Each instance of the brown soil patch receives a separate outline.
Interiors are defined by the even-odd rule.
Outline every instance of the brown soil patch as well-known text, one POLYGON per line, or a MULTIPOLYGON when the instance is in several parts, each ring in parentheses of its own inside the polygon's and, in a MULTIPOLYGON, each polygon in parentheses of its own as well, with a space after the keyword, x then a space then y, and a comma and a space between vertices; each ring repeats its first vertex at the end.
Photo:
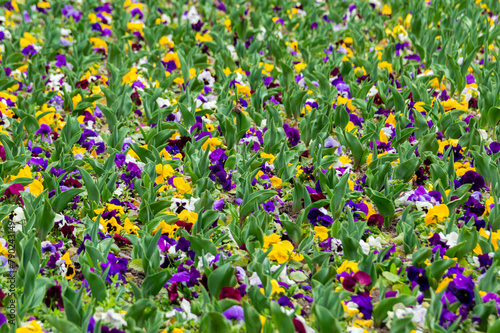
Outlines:
POLYGON ((300 212, 296 213, 293 212, 293 202, 289 201, 284 202, 284 205, 279 208, 279 214, 285 214, 294 222, 295 222, 300 214, 300 212))
POLYGON ((144 272, 138 271, 131 268, 128 268, 127 271, 127 277, 130 279, 140 288, 142 284, 142 282, 145 278, 146 276, 144 272))
POLYGON ((388 228, 383 228, 383 231, 388 234, 392 236, 390 237, 394 237, 398 236, 397 227, 398 220, 392 220, 390 223, 388 228))
POLYGON ((302 309, 304 317, 309 317, 309 316, 311 312, 311 303, 310 303, 305 300, 301 298, 300 298, 296 300, 298 304, 302 306, 303 310, 302 309))

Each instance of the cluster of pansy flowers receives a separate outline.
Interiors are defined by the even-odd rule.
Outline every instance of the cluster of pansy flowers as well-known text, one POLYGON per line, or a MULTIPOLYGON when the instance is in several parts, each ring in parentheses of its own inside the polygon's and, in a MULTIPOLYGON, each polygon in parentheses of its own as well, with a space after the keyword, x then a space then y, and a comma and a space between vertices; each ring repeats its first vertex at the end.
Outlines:
MULTIPOLYGON (((416 303, 408 306, 399 303, 389 309, 382 325, 389 327, 408 317, 418 332, 424 332, 432 292, 440 297, 439 325, 446 330, 459 321, 467 325, 480 324, 474 306, 492 301, 500 313, 500 295, 477 289, 494 261, 500 235, 487 221, 496 203, 490 185, 476 168, 472 154, 455 139, 437 131, 437 159, 453 156, 455 177, 445 186, 469 186, 467 199, 450 209, 447 203, 461 198, 433 186, 432 162, 417 149, 421 143, 412 132, 406 143, 422 161, 408 183, 412 186, 393 201, 396 207, 417 212, 418 247, 430 247, 433 256, 421 263, 405 262, 402 236, 388 234, 380 207, 369 198, 367 168, 357 166, 352 149, 332 131, 320 142, 327 164, 316 163, 317 156, 309 153, 300 124, 326 105, 318 92, 325 82, 309 79, 311 56, 330 68, 324 77, 335 92, 328 104, 333 110, 344 109, 349 118, 343 130, 361 138, 372 133, 367 123, 373 120, 379 125, 374 140, 367 143, 366 166, 379 158, 399 154, 397 142, 400 113, 393 110, 387 97, 395 90, 402 94, 406 84, 397 72, 411 66, 410 78, 426 80, 427 103, 409 94, 405 103, 409 111, 406 128, 421 126, 422 119, 430 131, 437 126, 434 110, 442 108, 444 115, 463 110, 456 120, 468 132, 481 94, 475 68, 467 68, 463 90, 451 95, 449 79, 427 67, 412 43, 412 12, 394 18, 391 6, 370 0, 370 6, 384 22, 380 40, 371 36, 365 55, 378 60, 377 69, 385 84, 374 83, 365 94, 376 110, 371 120, 362 112, 357 91, 373 76, 358 59, 359 41, 348 25, 362 20, 365 10, 352 2, 339 17, 332 17, 320 0, 312 8, 294 1, 285 9, 271 5, 267 23, 254 27, 253 33, 242 40, 239 25, 223 1, 214 1, 215 21, 207 21, 207 12, 194 3, 182 7, 183 13, 174 13, 171 7, 148 8, 145 2, 127 0, 122 3, 101 2, 88 12, 77 2, 56 7, 48 1, 40 1, 28 11, 12 0, 1 10, 0 40, 12 42, 23 58, 12 68, 1 68, 12 83, 0 93, 0 134, 12 139, 25 114, 18 111, 18 97, 26 100, 41 83, 45 101, 32 106, 36 129, 23 143, 30 158, 2 179, 6 185, 0 200, 15 206, 7 217, 19 232, 27 225, 24 197, 53 199, 71 189, 87 190, 71 199, 63 211, 54 215, 54 227, 41 245, 42 264, 39 274, 56 282, 47 290, 40 308, 63 311, 62 283, 74 289, 85 288, 85 298, 92 298, 92 290, 77 260, 87 252, 85 241, 100 242, 112 240, 113 248, 99 264, 108 289, 124 288, 133 295, 131 271, 138 268, 129 254, 146 233, 158 238, 159 267, 171 273, 156 301, 161 307, 164 332, 197 331, 200 317, 199 300, 209 288, 206 274, 231 261, 236 283, 222 288, 215 299, 235 302, 221 313, 234 326, 242 329, 246 321, 244 303, 254 299, 248 294, 255 285, 264 297, 278 304, 281 312, 290 318, 296 332, 314 332, 318 325, 308 309, 317 304, 311 257, 328 254, 327 266, 314 263, 320 272, 333 268, 331 279, 335 292, 346 292, 341 302, 343 315, 337 318, 346 332, 366 332, 380 326, 373 312, 380 301, 405 295, 416 295, 416 303), (233 213, 242 208, 239 168, 226 162, 236 153, 228 145, 216 113, 227 102, 220 99, 221 86, 226 85, 233 113, 249 116, 256 92, 249 65, 257 68, 268 95, 262 97, 262 106, 277 108, 283 117, 287 91, 283 90, 285 66, 273 60, 265 39, 285 41, 281 50, 291 61, 292 85, 306 94, 297 120, 284 119, 279 129, 290 152, 299 156, 291 181, 280 178, 278 153, 266 149, 272 118, 254 122, 239 137, 237 144, 256 156, 255 175, 249 185, 256 191, 273 190, 276 194, 258 205, 253 214, 267 213, 269 224, 258 243, 273 279, 265 282, 249 264, 237 264, 234 258, 250 258, 246 244, 238 245, 229 226, 233 213), (118 31, 124 39, 127 54, 149 51, 125 69, 119 83, 129 89, 133 112, 124 122, 128 131, 116 147, 110 147, 109 111, 100 109, 113 75, 106 66, 118 31), (190 241, 199 220, 200 191, 188 168, 187 148, 202 140, 198 148, 208 155, 207 176, 215 186, 212 208, 219 215, 212 225, 211 243, 226 235, 226 240, 217 246, 218 254, 199 255, 190 241), (57 152, 71 110, 80 110, 76 116, 80 133, 70 146, 70 160, 91 170, 92 163, 104 163, 114 149, 111 170, 117 176, 107 185, 109 201, 87 208, 86 202, 89 190, 81 171, 50 158, 57 152), (42 83, 31 82, 29 66, 44 53, 45 41, 41 30, 29 28, 20 35, 14 33, 15 26, 53 15, 53 8, 60 10, 59 49, 46 60, 42 83), (343 244, 338 225, 348 223, 349 216, 354 224, 368 224, 357 246, 363 255, 378 254, 379 266, 393 259, 389 272, 361 270, 365 265, 347 258, 352 244, 343 244), (144 135, 162 124, 148 124, 145 93, 173 76, 172 86, 156 97, 154 106, 169 113, 162 121, 177 130, 158 147, 144 135), (155 202, 166 203, 153 221, 139 219, 144 200, 136 187, 148 179, 157 188, 155 202), (321 180, 321 175, 347 176, 345 199, 339 212, 331 212, 333 201, 316 207, 334 195, 321 180), (290 31, 302 25, 312 36, 323 25, 335 32, 338 39, 323 41, 321 49, 312 55, 303 36, 290 31), (475 228, 479 241, 464 260, 445 255, 459 244, 464 228, 475 228), (182 98, 192 80, 202 85, 188 111, 197 111, 190 126, 186 126, 182 98), (296 182, 302 183, 313 207, 305 207, 304 197, 299 212, 290 212, 296 182), (303 222, 297 227, 304 238, 311 236, 311 246, 302 247, 294 240, 283 214, 303 222), (73 58, 78 43, 85 42, 96 56, 82 68, 73 58), (220 66, 211 47, 221 39, 233 66, 220 66), (207 58, 206 66, 184 66, 191 48, 207 58), (441 260, 454 260, 438 279, 428 275, 434 262, 441 260), (156 154, 152 178, 139 149, 156 154), (181 25, 193 31, 190 49, 178 35, 181 25), (151 77, 150 60, 158 56, 162 78, 151 77), (379 286, 373 281, 373 272, 391 286, 375 299, 379 286), (251 64, 240 56, 262 41, 261 48, 251 50, 259 61, 251 64), (88 40, 78 40, 77 24, 88 25, 88 40), (159 35, 150 46, 152 26, 161 27, 159 35), (119 23, 113 13, 120 9, 129 20, 119 23), (98 224, 97 240, 86 228, 89 224, 98 224), (394 47, 393 62, 385 54, 394 47), (68 74, 79 67, 78 78, 68 74), (57 180, 50 185, 44 175, 57 180), (452 217, 458 222, 449 228, 452 217)), ((90 318, 87 331, 93 332, 98 321, 102 331, 122 332, 127 330, 126 315, 130 305, 122 301, 120 309, 108 304, 99 307, 90 318)), ((51 328, 39 311, 24 318, 18 332, 45 332, 51 328)), ((476 129, 484 145, 484 154, 493 158, 500 150, 500 144, 486 129, 476 129)), ((9 241, 0 238, 0 259, 3 267, 7 265, 9 241)), ((491 27, 499 18, 484 4, 476 0, 491 27)), ((239 8, 241 20, 254 22, 255 8, 239 8)), ((262 326, 277 325, 269 311, 258 313, 262 326)), ((9 161, 4 141, 0 141, 0 157, 5 166, 9 161)), ((484 67, 484 48, 473 61, 475 67, 484 67)), ((399 167, 401 155, 390 161, 393 168, 399 167)), ((492 43, 486 49, 497 50, 492 43)))

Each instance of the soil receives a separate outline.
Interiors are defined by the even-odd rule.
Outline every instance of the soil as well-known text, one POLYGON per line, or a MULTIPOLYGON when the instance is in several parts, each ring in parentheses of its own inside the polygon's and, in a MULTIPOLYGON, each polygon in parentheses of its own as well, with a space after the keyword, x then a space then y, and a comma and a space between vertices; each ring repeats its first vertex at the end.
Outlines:
POLYGON ((383 230, 385 232, 389 234, 393 237, 394 237, 398 236, 397 227, 397 225, 400 219, 401 219, 401 215, 404 209, 402 208, 396 208, 395 214, 396 216, 390 223, 389 227, 388 228, 383 230))
POLYGON ((294 222, 295 222, 300 214, 301 213, 294 213, 293 210, 293 203, 290 201, 286 201, 283 206, 279 208, 279 213, 288 215, 289 218, 294 222))
POLYGON ((388 228, 384 228, 383 231, 388 234, 392 236, 390 237, 394 237, 398 236, 397 227, 397 220, 392 220, 388 228))
MULTIPOLYGON (((127 272, 127 278, 133 280, 133 281, 140 289, 143 280, 144 280, 146 276, 144 272, 135 270, 135 269, 128 267, 127 272)), ((131 250, 125 250, 119 254, 120 257, 125 258, 129 260, 132 260, 131 254, 132 256, 131 250)))
POLYGON ((304 312, 301 314, 305 317, 309 317, 309 316, 311 312, 311 303, 310 303, 303 299, 297 299, 297 303, 299 303, 302 307, 303 308, 302 311, 304 312))
POLYGON ((372 290, 370 294, 373 299, 372 298, 373 303, 378 303, 380 299, 380 291, 378 287, 373 290, 372 290))
POLYGON ((146 276, 144 272, 138 271, 131 268, 128 268, 127 271, 127 277, 133 280, 133 281, 140 289, 143 280, 144 280, 146 276))
POLYGON ((225 193, 225 194, 228 198, 227 197, 227 202, 230 203, 234 202, 234 201, 236 197, 236 195, 232 193, 225 193))

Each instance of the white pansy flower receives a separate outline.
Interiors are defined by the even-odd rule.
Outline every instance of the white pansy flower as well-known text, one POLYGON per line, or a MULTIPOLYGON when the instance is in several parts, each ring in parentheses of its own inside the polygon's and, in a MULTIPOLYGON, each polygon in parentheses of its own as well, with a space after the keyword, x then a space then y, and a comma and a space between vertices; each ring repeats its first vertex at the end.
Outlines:
POLYGON ((257 273, 255 272, 253 272, 253 273, 249 279, 249 282, 250 286, 258 285, 262 284, 261 280, 257 273))
POLYGON ((124 319, 125 314, 118 313, 113 309, 111 309, 105 312, 97 312, 94 316, 95 319, 100 319, 104 322, 107 323, 116 328, 121 328, 127 325, 127 323, 124 319))
POLYGON ((211 71, 204 71, 198 75, 198 79, 208 86, 211 87, 214 85, 215 81, 210 72, 211 71))
POLYGON ((361 248, 363 253, 366 255, 368 255, 370 252, 370 245, 363 240, 361 239, 359 242, 361 248))
POLYGON ((162 98, 158 98, 157 101, 158 106, 161 108, 166 107, 170 107, 171 105, 170 101, 167 99, 162 98))
POLYGON ((182 19, 187 20, 191 23, 189 24, 195 24, 199 22, 201 18, 196 9, 194 6, 191 6, 188 12, 182 16, 182 19))
POLYGON ((21 221, 25 220, 25 216, 24 211, 22 207, 17 207, 15 210, 14 208, 12 220, 15 223, 17 223, 21 221))
POLYGON ((449 247, 453 247, 457 245, 458 241, 458 237, 459 237, 458 233, 454 232, 452 232, 449 234, 445 235, 441 232, 440 231, 439 235, 441 238, 442 239, 446 239, 446 242, 449 247))

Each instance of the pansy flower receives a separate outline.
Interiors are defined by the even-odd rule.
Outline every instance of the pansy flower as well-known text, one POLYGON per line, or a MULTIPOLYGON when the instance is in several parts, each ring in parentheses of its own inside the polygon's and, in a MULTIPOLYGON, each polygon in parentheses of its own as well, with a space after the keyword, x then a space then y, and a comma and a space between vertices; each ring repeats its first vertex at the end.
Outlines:
POLYGON ((70 258, 70 253, 66 252, 56 264, 58 265, 63 275, 67 280, 72 279, 75 275, 76 274, 75 267, 73 263, 70 258))

